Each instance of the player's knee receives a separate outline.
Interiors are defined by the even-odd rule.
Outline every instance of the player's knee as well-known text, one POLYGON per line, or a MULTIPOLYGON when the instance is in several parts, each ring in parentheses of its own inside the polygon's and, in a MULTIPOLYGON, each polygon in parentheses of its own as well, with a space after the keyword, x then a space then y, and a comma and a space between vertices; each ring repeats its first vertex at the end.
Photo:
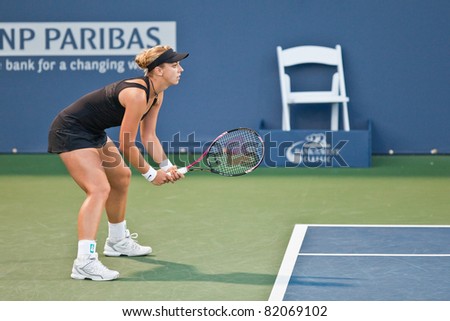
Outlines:
POLYGON ((131 177, 132 173, 130 168, 128 167, 124 167, 121 172, 120 178, 121 182, 121 184, 120 185, 128 187, 130 183, 131 179, 131 177))
POLYGON ((116 189, 127 189, 130 183, 132 173, 130 168, 128 167, 124 167, 115 173, 114 177, 111 181, 112 188, 116 189))
POLYGON ((111 189, 111 187, 108 182, 101 182, 92 187, 88 189, 87 194, 91 197, 101 200, 105 200, 106 201, 110 193, 111 189))

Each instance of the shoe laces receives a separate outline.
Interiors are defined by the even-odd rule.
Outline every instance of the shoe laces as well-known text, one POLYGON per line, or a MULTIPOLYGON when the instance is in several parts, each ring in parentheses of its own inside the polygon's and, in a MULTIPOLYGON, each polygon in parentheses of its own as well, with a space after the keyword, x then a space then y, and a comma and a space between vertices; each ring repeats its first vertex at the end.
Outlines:
POLYGON ((88 273, 91 274, 101 274, 101 272, 108 271, 110 270, 100 262, 102 261, 99 261, 97 255, 93 255, 88 258, 88 262, 87 264, 83 266, 83 270, 88 273))
POLYGON ((138 237, 138 233, 131 233, 131 235, 128 229, 126 232, 126 236, 124 240, 124 243, 133 247, 134 248, 140 247, 137 241, 136 240, 138 237))

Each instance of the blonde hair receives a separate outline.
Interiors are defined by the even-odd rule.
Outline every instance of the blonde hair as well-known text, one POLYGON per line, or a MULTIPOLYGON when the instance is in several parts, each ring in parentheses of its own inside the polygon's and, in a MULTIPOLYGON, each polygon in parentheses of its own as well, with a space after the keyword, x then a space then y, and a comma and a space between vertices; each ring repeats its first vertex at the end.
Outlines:
POLYGON ((146 76, 148 72, 147 67, 147 66, 156 59, 167 50, 172 49, 170 46, 164 45, 166 46, 160 45, 147 49, 136 55, 135 60, 136 64, 142 69, 144 70, 146 76))

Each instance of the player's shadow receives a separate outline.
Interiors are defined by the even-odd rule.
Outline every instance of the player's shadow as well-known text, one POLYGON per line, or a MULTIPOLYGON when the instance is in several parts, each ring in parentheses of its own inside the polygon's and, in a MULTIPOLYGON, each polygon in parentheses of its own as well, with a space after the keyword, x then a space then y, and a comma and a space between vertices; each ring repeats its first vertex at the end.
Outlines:
POLYGON ((117 281, 198 281, 215 282, 237 284, 264 285, 272 285, 275 280, 275 275, 239 272, 220 274, 209 274, 200 272, 196 267, 191 265, 160 260, 150 257, 134 257, 133 259, 142 262, 157 265, 158 267, 147 270, 136 272, 128 277, 121 278, 117 281))
POLYGON ((323 277, 305 276, 301 277, 297 276, 293 276, 290 280, 290 284, 295 285, 305 286, 322 287, 351 287, 355 286, 351 283, 358 279, 354 278, 330 277, 323 277))

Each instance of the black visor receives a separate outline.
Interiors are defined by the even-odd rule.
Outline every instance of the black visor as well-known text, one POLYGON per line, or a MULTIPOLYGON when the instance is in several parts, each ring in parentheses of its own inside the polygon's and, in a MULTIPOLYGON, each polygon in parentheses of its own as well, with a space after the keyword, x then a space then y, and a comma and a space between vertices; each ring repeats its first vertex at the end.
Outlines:
POLYGON ((171 63, 180 61, 186 58, 189 54, 190 53, 178 53, 173 50, 174 49, 169 49, 163 53, 157 58, 147 66, 147 70, 150 71, 152 70, 163 63, 171 63))

